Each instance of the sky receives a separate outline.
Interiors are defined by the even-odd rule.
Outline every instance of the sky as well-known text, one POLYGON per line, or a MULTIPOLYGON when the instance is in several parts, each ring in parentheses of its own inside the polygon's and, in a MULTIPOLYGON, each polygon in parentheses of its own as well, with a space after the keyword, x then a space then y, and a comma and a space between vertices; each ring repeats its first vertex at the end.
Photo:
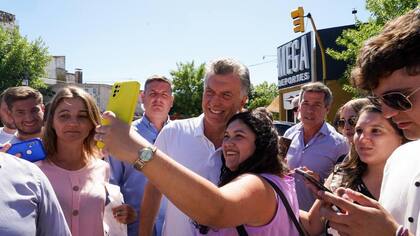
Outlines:
MULTIPOLYGON (((177 70, 177 63, 184 63, 194 61, 196 65, 221 57, 232 57, 249 66, 252 84, 256 85, 266 81, 270 83, 277 83, 276 48, 301 35, 294 32, 290 12, 299 6, 304 8, 305 14, 311 13, 317 28, 321 29, 352 24, 356 21, 352 9, 359 11, 356 15, 359 20, 366 21, 370 16, 365 7, 365 1, 361 0, 218 0, 122 0, 116 1, 100 0, 0 0, 0 10, 15 14, 21 34, 27 37, 31 41, 41 37, 51 55, 66 56, 66 69, 73 74, 75 68, 82 68, 84 83, 104 83, 111 84, 116 81, 129 80, 136 80, 143 83, 149 75, 160 74, 170 77, 170 70, 177 70)), ((309 20, 305 19, 306 32, 312 31, 309 20)))

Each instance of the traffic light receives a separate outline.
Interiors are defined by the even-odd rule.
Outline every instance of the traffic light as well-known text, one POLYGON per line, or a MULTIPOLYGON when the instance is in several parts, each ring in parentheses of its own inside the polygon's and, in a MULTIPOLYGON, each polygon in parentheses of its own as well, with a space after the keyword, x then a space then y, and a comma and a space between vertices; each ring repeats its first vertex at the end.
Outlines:
POLYGON ((293 25, 295 26, 293 29, 295 33, 300 32, 305 32, 304 23, 304 11, 303 7, 298 7, 298 8, 294 10, 291 12, 291 16, 293 20, 293 25))

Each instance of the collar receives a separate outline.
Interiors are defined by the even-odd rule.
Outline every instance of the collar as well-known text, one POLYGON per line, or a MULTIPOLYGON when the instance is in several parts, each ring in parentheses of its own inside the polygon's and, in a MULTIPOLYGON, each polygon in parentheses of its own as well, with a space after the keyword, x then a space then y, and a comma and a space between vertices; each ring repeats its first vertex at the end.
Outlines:
POLYGON ((328 135, 330 134, 330 130, 329 129, 326 121, 325 120, 321 128, 318 133, 320 133, 324 135, 328 135))
MULTIPOLYGON (((315 135, 323 134, 324 135, 328 135, 330 134, 330 130, 329 129, 326 121, 324 121, 320 129, 315 135)), ((297 129, 301 132, 305 131, 304 130, 304 128, 302 122, 301 122, 296 125, 298 125, 297 129)))
MULTIPOLYGON (((156 129, 155 125, 148 119, 146 115, 143 115, 140 122, 141 123, 147 127, 154 127, 152 128, 156 129)), ((165 120, 164 126, 170 122, 170 118, 169 115, 166 121, 165 120)))
POLYGON ((196 127, 194 131, 194 136, 197 137, 201 136, 205 136, 204 131, 204 116, 203 112, 200 116, 196 117, 194 121, 196 125, 194 126, 196 127))

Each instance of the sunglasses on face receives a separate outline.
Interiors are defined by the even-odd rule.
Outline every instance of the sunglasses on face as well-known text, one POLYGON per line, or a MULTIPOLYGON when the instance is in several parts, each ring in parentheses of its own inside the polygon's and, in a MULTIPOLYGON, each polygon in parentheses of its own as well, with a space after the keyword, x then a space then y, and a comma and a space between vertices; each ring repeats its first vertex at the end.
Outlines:
POLYGON ((419 87, 407 95, 401 92, 392 92, 386 93, 380 96, 371 98, 371 102, 372 101, 372 99, 374 104, 378 103, 378 101, 385 104, 391 108, 397 110, 402 111, 406 111, 411 109, 413 105, 409 98, 414 95, 414 94, 420 90, 420 87, 419 87))
POLYGON ((357 121, 357 117, 353 116, 346 120, 345 119, 341 119, 337 121, 337 125, 339 128, 343 128, 345 127, 345 123, 348 122, 346 123, 352 127, 355 127, 357 121))

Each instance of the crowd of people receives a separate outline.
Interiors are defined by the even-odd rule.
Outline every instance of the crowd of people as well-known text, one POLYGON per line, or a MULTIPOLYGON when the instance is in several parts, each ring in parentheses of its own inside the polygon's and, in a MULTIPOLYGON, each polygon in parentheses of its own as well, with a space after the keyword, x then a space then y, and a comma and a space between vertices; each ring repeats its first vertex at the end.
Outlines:
POLYGON ((0 235, 181 235, 375 235, 420 236, 420 159, 418 155, 420 146, 420 9, 415 9, 387 23, 382 31, 362 46, 350 78, 355 86, 370 93, 369 97, 352 99, 339 108, 332 126, 325 119, 334 101, 332 91, 323 83, 313 82, 302 85, 298 99, 294 99, 295 115, 299 122, 288 130, 282 138, 291 140, 286 154, 279 150, 279 137, 274 127, 271 114, 263 108, 248 111, 244 109, 251 85, 248 68, 236 60, 225 58, 207 62, 202 99, 202 115, 193 118, 171 121, 168 114, 174 103, 171 80, 157 74, 147 78, 141 98, 145 111, 143 117, 129 125, 121 121, 109 110, 102 115, 110 124, 100 125, 101 114, 93 97, 81 88, 73 86, 64 87, 57 92, 46 109, 40 92, 27 86, 10 87, 0 94, 0 116, 3 126, 0 131, 0 191, 0 235), (33 163, 5 153, 11 146, 34 138, 42 140, 46 153, 46 159, 33 163), (296 172, 297 168, 321 182, 329 191, 323 191, 296 172), (104 150, 97 148, 96 141, 104 142, 104 150))

